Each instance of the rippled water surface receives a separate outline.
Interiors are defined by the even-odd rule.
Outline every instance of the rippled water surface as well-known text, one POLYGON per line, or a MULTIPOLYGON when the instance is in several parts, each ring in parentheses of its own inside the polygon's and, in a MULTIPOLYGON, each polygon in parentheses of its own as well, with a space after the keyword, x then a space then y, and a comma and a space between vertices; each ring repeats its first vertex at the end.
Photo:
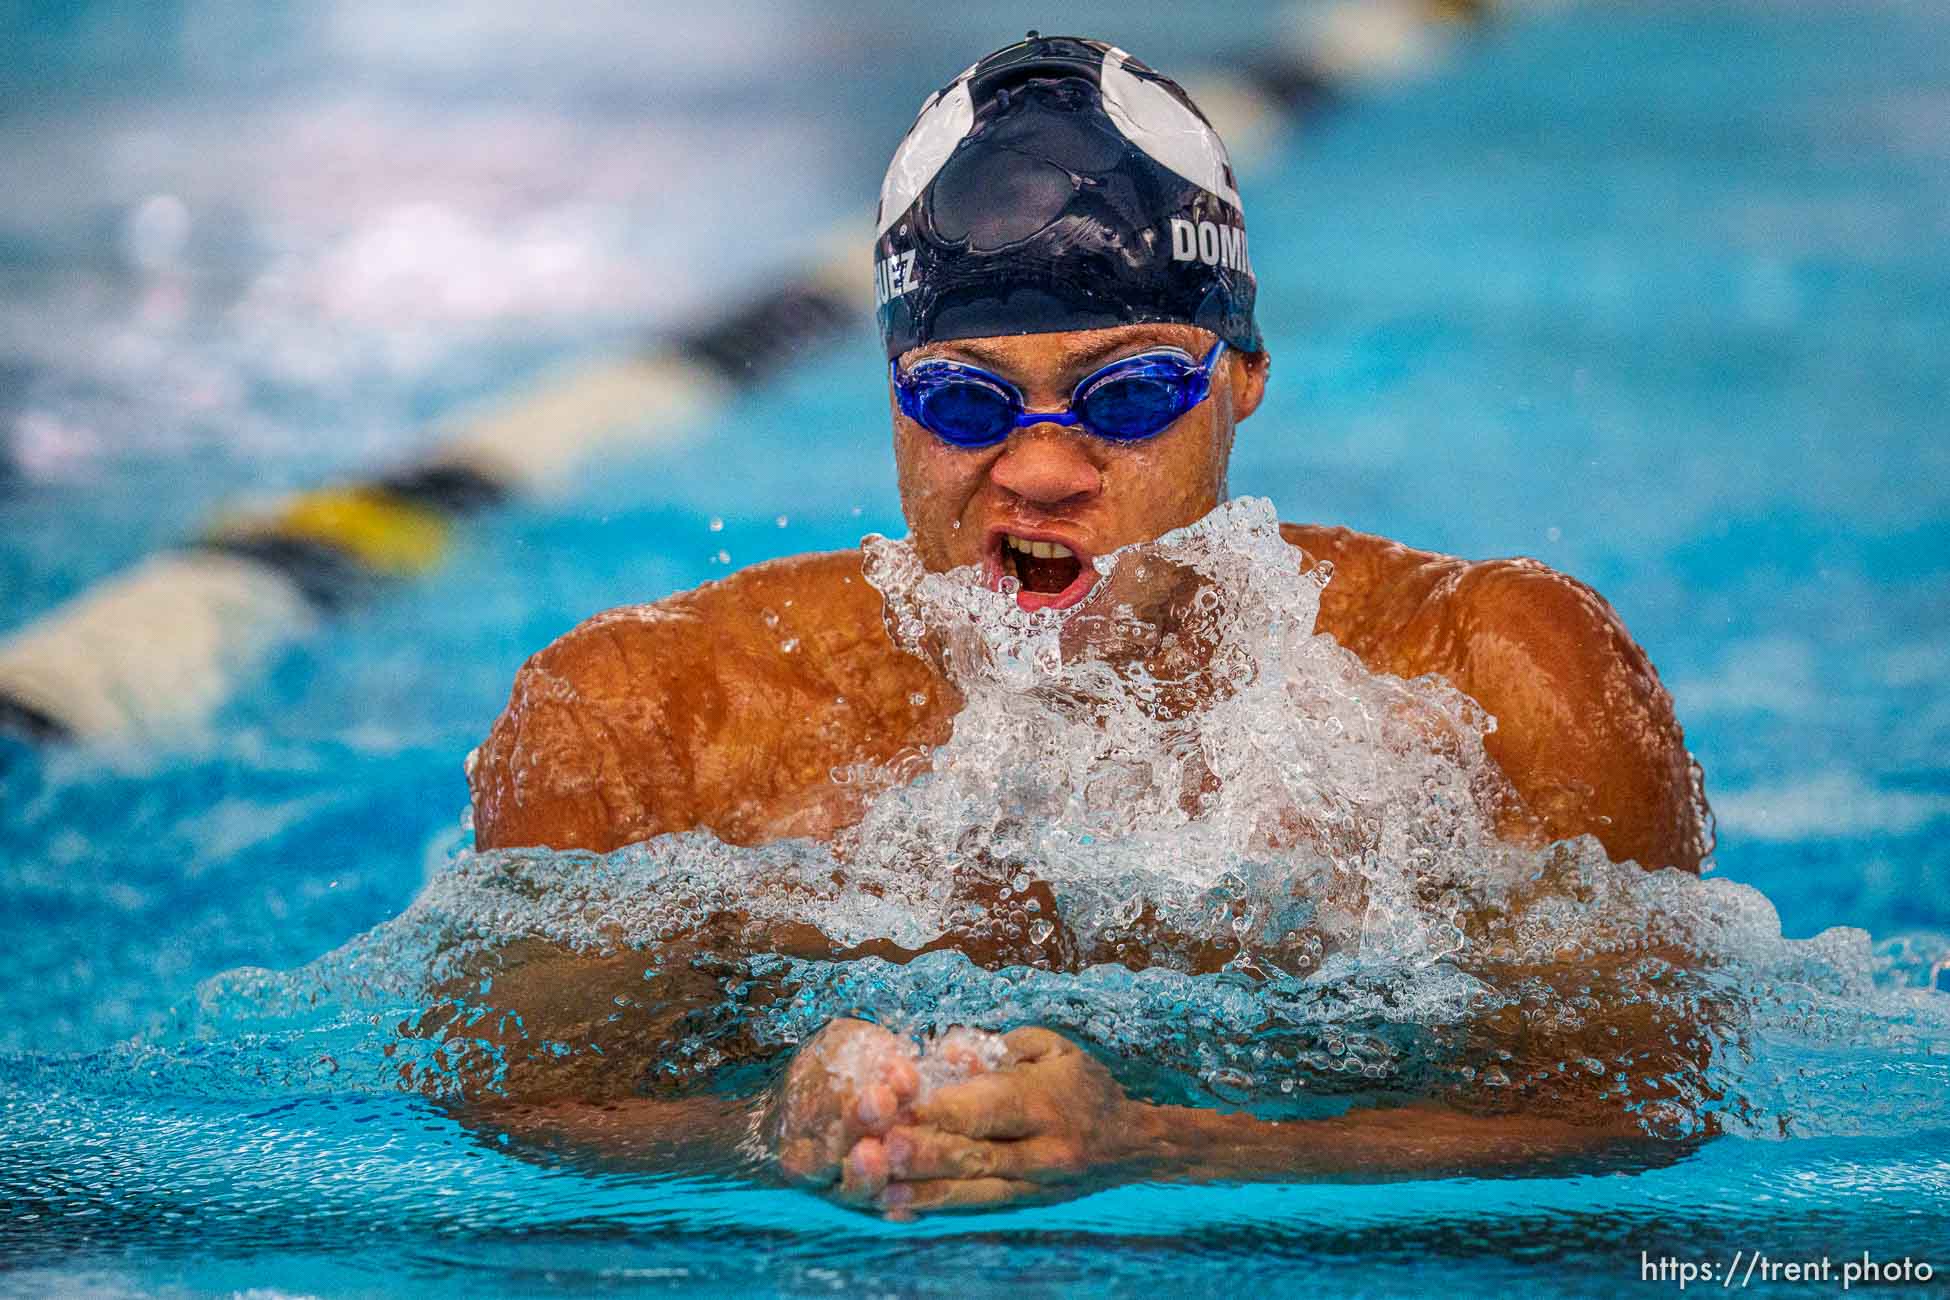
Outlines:
MULTIPOLYGON (((864 330, 677 448, 480 524, 444 571, 321 630, 165 753, 6 755, 0 778, 0 1290, 519 1294, 567 1286, 620 1291, 968 1294, 1324 1286, 1353 1295, 1427 1289, 1587 1293, 1640 1288, 1641 1255, 1950 1259, 1950 851, 1950 560, 1941 411, 1950 408, 1950 21, 1934 6, 1675 5, 1566 7, 1492 32, 1427 80, 1380 91, 1279 144, 1244 187, 1276 373, 1234 459, 1239 504, 1195 537, 1119 558, 1112 589, 1146 565, 1216 591, 1197 668, 1162 671, 1140 617, 1077 630, 1006 618, 950 644, 972 706, 918 785, 858 775, 871 811, 842 882, 815 845, 742 852, 686 836, 606 856, 470 852, 460 771, 525 655, 593 610, 701 582, 760 558, 899 533, 873 345, 864 330), (584 1064, 612 1032, 686 1049, 658 1086, 750 1089, 752 1066, 837 1011, 867 1009, 905 1027, 1053 1022, 1192 1095, 1281 1113, 1387 1086, 1546 1105, 1580 1062, 1495 1058, 1497 1009, 1569 996, 1691 1020, 1713 1053, 1623 1068, 1622 1096, 1676 1140, 1711 1126, 1729 1135, 1642 1165, 1368 1185, 1120 1188, 1059 1206, 892 1226, 726 1168, 658 1175, 514 1148, 455 1119, 451 1097, 584 1064), (1452 693, 1371 678, 1310 633, 1313 582, 1269 563, 1274 512, 1471 555, 1536 554, 1608 595, 1671 686, 1720 822, 1717 868, 1700 882, 1612 867, 1578 844, 1525 857, 1483 833, 1479 719, 1452 693), (495 993, 451 982, 520 941, 653 961, 674 932, 764 881, 837 935, 970 933, 1020 963, 791 961, 712 967, 722 1013, 704 1026, 585 1027, 544 1044, 395 1033, 426 1010, 495 993), (1170 916, 1200 974, 1128 971, 1135 897, 1170 916), (973 912, 910 869, 924 858, 1009 890, 1004 906, 973 912), (1492 916, 1525 890, 1548 932, 1498 933, 1492 916), (1172 722, 1178 689, 1204 692, 1210 735, 1172 722), (1536 973, 1572 943, 1575 988, 1536 973), (1679 954, 1697 974, 1653 978, 1645 961, 1679 954), (1192 1041, 1156 1029, 1197 1014, 1192 1041)), ((806 221, 859 210, 913 101, 958 65, 936 39, 785 8, 693 20, 682 55, 664 52, 670 17, 606 5, 603 41, 477 15, 436 41, 353 0, 242 26, 228 7, 36 9, 25 25, 0 215, 0 631, 197 525, 234 492, 309 482, 409 451, 432 415, 759 282, 806 221), (897 88, 816 77, 787 55, 857 63, 870 47, 917 71, 897 88)), ((917 645, 966 594, 879 542, 874 572, 917 645)), ((1180 33, 1150 17, 1110 34, 1153 62, 1236 46, 1249 32, 1180 33)))

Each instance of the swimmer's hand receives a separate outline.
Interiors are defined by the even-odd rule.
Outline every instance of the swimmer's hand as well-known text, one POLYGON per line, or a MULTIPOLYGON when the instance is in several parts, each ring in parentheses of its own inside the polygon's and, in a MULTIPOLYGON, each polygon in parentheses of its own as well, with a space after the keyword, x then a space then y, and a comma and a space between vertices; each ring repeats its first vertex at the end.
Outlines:
POLYGON ((863 1138, 886 1133, 919 1091, 921 1082, 912 1045, 880 1027, 860 1020, 833 1020, 799 1050, 771 1096, 765 1131, 784 1175, 796 1183, 828 1189, 841 1181, 844 1161, 863 1138))
POLYGON ((1040 1028, 1022 1028, 1000 1039, 1001 1060, 985 1059, 973 1040, 947 1037, 935 1051, 948 1053, 961 1079, 924 1092, 912 1045, 875 1026, 845 1019, 828 1025, 796 1057, 774 1100, 778 1159, 787 1176, 835 1195, 844 1202, 904 1217, 920 1211, 976 1208, 1074 1195, 1087 1175, 1098 1178, 1136 1157, 1132 1122, 1144 1108, 1131 1102, 1102 1065, 1063 1036, 1040 1028))
POLYGON ((932 1091, 912 1104, 908 1120, 857 1144, 848 1165, 855 1194, 871 1193, 877 1206, 898 1217, 921 1211, 985 1207, 1014 1202, 1057 1199, 1143 1172, 1141 1158, 1153 1145, 1143 1137, 1151 1109, 1131 1101, 1103 1065, 1064 1036, 1032 1026, 1004 1035, 1008 1059, 996 1069, 932 1091))

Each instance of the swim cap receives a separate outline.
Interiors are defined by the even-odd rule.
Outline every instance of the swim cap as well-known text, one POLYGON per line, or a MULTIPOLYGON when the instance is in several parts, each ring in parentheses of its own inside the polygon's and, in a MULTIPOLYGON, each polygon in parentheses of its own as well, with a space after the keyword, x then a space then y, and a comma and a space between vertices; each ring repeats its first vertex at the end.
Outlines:
POLYGON ((876 252, 876 313, 889 358, 938 340, 1104 328, 1139 323, 1177 322, 1203 327, 1243 352, 1262 349, 1253 311, 1257 287, 1247 255, 1243 216, 1229 157, 1216 132, 1177 84, 1103 41, 1031 35, 986 57, 927 99, 890 163, 880 198, 876 252))

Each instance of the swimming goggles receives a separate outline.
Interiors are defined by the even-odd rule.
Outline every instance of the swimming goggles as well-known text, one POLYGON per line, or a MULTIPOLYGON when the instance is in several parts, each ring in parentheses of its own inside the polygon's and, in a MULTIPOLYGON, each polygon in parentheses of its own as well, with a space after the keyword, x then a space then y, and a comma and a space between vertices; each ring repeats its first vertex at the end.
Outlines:
POLYGON ((896 360, 889 365, 900 411, 952 446, 971 449, 1000 444, 1013 430, 1045 423, 1079 427, 1096 436, 1117 442, 1133 442, 1157 435, 1208 396, 1213 368, 1226 346, 1223 340, 1216 342, 1202 363, 1194 362, 1189 353, 1170 347, 1153 349, 1114 361, 1089 374, 1077 385, 1066 408, 1053 411, 1028 411, 1020 389, 1002 377, 972 364, 943 359, 923 360, 903 375, 896 360))

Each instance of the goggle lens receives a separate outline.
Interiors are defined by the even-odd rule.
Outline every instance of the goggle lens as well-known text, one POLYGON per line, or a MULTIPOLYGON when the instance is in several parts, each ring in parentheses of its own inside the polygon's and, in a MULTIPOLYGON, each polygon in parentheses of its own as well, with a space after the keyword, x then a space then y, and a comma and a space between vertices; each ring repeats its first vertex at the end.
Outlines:
POLYGON ((1026 412, 1021 394, 1007 381, 984 370, 958 361, 924 360, 904 376, 893 363, 889 364, 901 411, 951 445, 978 449, 1003 441, 1016 428, 1042 423, 1077 425, 1098 436, 1117 441, 1136 441, 1158 434, 1203 400, 1209 391, 1211 371, 1225 345, 1221 341, 1200 364, 1176 349, 1160 349, 1113 362, 1080 383, 1067 410, 1026 412))
POLYGON ((989 381, 970 368, 953 363, 937 362, 920 364, 902 383, 902 406, 905 413, 944 440, 961 447, 980 447, 1001 441, 1009 433, 1022 406, 1013 391, 989 381))
POLYGON ((945 376, 922 386, 919 395, 919 422, 949 441, 966 446, 978 446, 1002 440, 1012 428, 1017 411, 1016 403, 987 385, 969 379, 945 376))
POLYGON ((1109 377, 1080 398, 1075 406, 1083 424, 1101 436, 1123 440, 1142 439, 1159 433, 1192 406, 1182 373, 1175 377, 1152 373, 1138 373, 1109 377))

